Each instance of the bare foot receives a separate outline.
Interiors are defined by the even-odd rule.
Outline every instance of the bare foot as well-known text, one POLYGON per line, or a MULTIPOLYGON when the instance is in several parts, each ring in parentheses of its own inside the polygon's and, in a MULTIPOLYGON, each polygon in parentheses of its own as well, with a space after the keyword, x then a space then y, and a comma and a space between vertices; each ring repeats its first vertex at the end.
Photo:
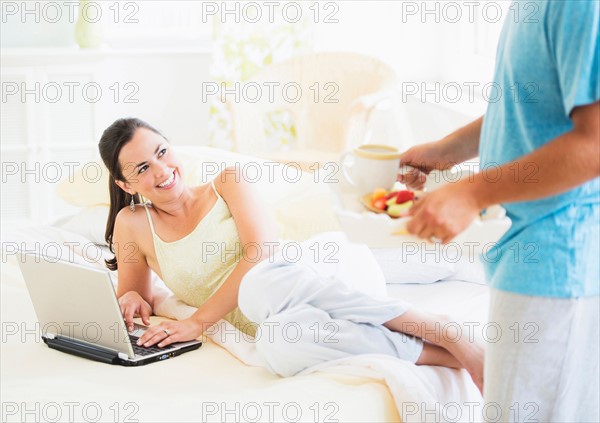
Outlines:
POLYGON ((442 366, 457 369, 462 369, 464 366, 454 355, 444 348, 424 341, 422 352, 415 364, 420 365, 442 366))
MULTIPOLYGON (((384 326, 391 330, 415 336, 445 349, 457 360, 459 364, 467 370, 479 390, 483 393, 483 374, 484 348, 479 344, 470 342, 462 337, 460 329, 456 327, 455 322, 450 316, 411 309, 385 323, 384 326)), ((449 367, 458 367, 436 349, 424 349, 423 356, 419 358, 422 364, 445 365, 449 367)))
POLYGON ((480 344, 476 342, 472 343, 465 340, 460 340, 458 341, 444 346, 464 367, 470 375, 479 390, 483 395, 483 376, 484 354, 484 347, 480 344))

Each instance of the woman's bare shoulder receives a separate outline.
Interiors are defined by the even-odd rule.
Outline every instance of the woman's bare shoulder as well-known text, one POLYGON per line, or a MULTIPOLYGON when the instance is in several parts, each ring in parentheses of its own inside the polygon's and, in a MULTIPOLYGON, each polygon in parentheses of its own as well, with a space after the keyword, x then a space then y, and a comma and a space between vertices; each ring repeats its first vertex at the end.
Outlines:
MULTIPOLYGON (((212 180, 216 190, 225 198, 235 194, 244 189, 248 184, 239 168, 232 166, 226 168, 212 180)), ((211 185, 210 181, 207 185, 211 185)))
MULTIPOLYGON (((138 235, 143 233, 144 230, 149 230, 148 218, 146 213, 142 204, 136 204, 135 211, 132 212, 129 207, 125 207, 118 212, 115 223, 115 232, 118 232, 130 240, 134 240, 138 235)), ((146 206, 149 208, 150 213, 152 213, 151 204, 146 206)))

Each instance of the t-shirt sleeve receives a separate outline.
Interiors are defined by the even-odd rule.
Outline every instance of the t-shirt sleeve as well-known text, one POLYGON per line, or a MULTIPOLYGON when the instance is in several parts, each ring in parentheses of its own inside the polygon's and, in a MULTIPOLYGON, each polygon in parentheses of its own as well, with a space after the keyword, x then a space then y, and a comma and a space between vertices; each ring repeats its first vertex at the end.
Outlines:
POLYGON ((547 27, 548 35, 555 58, 565 111, 568 116, 574 107, 594 103, 600 99, 599 69, 599 51, 600 47, 599 30, 599 23, 600 3, 596 0, 587 0, 583 1, 570 1, 552 2, 550 7, 554 9, 548 15, 547 27))

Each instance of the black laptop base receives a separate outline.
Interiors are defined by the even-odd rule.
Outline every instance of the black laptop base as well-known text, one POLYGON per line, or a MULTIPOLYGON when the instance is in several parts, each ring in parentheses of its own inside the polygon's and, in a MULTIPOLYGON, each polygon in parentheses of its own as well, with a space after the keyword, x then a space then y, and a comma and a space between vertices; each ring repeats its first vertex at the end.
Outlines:
POLYGON ((196 349, 200 348, 201 343, 194 344, 162 354, 153 356, 140 360, 135 361, 122 359, 117 352, 111 350, 105 349, 84 343, 71 339, 63 339, 60 337, 49 338, 51 337, 42 336, 42 338, 49 348, 88 359, 114 365, 119 365, 129 367, 135 367, 165 360, 196 349))

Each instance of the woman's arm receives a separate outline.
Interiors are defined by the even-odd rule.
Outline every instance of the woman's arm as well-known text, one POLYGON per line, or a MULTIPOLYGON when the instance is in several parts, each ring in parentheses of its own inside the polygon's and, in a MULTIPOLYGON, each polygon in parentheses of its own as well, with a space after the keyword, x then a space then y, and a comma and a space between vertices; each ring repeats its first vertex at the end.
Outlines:
POLYGON ((244 254, 232 272, 222 285, 190 318, 177 322, 163 322, 157 326, 148 330, 140 339, 140 343, 148 347, 157 343, 160 348, 175 342, 181 342, 195 339, 237 307, 239 289, 243 276, 254 266, 268 256, 277 239, 276 234, 276 229, 269 217, 269 212, 260 203, 260 199, 253 184, 247 181, 233 168, 227 168, 215 180, 215 187, 227 204, 234 219, 243 251, 249 246, 249 261, 244 254))
POLYGON ((262 205, 253 183, 244 180, 243 176, 233 168, 227 168, 215 180, 215 186, 227 204, 234 218, 243 252, 248 248, 249 261, 244 253, 237 265, 224 283, 198 310, 192 317, 202 324, 203 332, 238 306, 238 294, 241 281, 244 275, 259 262, 268 257, 270 242, 271 248, 277 240, 276 228, 269 216, 268 210, 262 205))
POLYGON ((141 316, 143 324, 150 325, 149 317, 152 311, 154 301, 151 280, 151 270, 147 264, 146 259, 140 248, 135 236, 136 227, 135 216, 127 209, 123 209, 117 214, 113 236, 113 246, 117 260, 119 277, 117 289, 117 295, 122 312, 129 330, 133 330, 133 317, 141 316))

